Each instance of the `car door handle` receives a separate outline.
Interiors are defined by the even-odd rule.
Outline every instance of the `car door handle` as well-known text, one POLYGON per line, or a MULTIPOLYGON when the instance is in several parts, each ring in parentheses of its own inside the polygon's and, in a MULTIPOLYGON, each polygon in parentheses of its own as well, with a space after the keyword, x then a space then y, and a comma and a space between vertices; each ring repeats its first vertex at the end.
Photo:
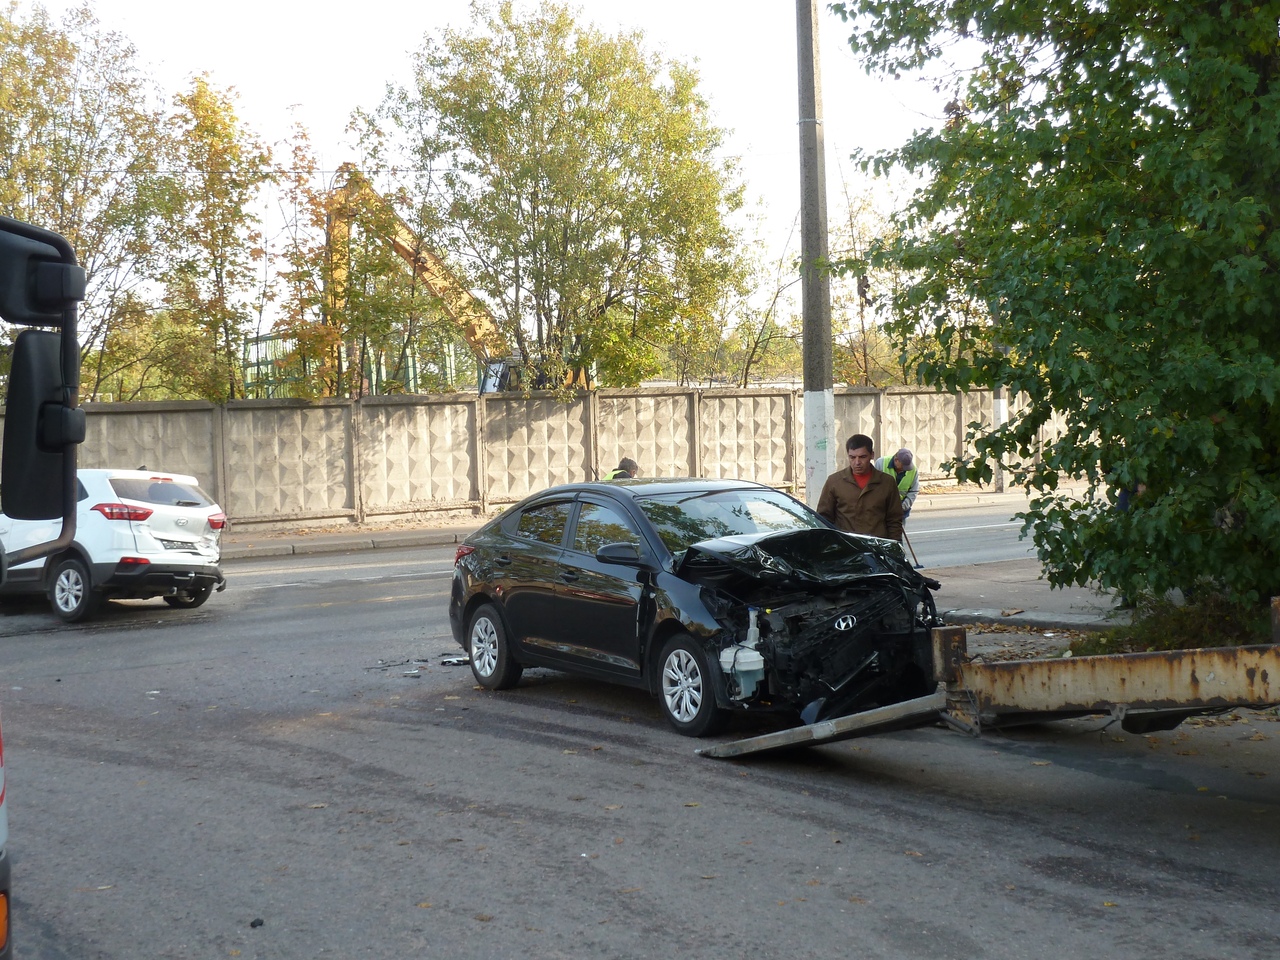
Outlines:
POLYGON ((494 563, 501 566, 508 566, 512 563, 512 559, 508 556, 498 556, 494 558, 494 563))
POLYGON ((577 572, 570 570, 565 570, 560 573, 560 580, 571 583, 576 581, 581 577, 577 572))

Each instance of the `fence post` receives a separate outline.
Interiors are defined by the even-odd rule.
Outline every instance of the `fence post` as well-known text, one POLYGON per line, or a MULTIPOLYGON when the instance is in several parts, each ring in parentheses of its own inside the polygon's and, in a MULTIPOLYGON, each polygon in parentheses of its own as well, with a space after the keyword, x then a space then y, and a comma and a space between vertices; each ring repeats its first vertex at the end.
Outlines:
POLYGON ((476 494, 476 498, 479 502, 481 515, 488 515, 487 483, 487 460, 486 456, 487 446, 484 437, 486 426, 486 394, 478 393, 474 402, 474 426, 472 440, 472 454, 471 458, 476 494))
POLYGON ((691 384, 688 395, 688 419, 689 461, 687 465, 688 477, 701 477, 700 427, 699 423, 700 415, 699 389, 691 384))
POLYGON ((884 389, 879 389, 874 396, 874 430, 873 441, 875 449, 883 454, 885 449, 884 444, 884 409, 885 393, 884 389))
POLYGON ((351 486, 352 504, 356 523, 364 523, 366 518, 363 492, 362 433, 363 406, 361 397, 347 401, 348 411, 348 475, 351 486))
POLYGON ((786 395, 788 409, 786 414, 790 432, 790 441, 787 446, 787 459, 785 478, 789 483, 791 493, 798 498, 807 498, 807 489, 802 489, 800 478, 804 471, 799 467, 800 457, 798 450, 799 434, 797 419, 797 410, 799 406, 799 392, 792 388, 786 395))
POLYGON ((584 468, 586 481, 597 480, 602 476, 599 458, 598 423, 598 413, 599 407, 597 391, 591 390, 586 393, 586 405, 587 419, 585 441, 587 447, 584 468))
POLYGON ((228 480, 225 429, 226 404, 213 405, 211 423, 211 447, 214 470, 213 481, 215 485, 214 498, 220 504, 226 505, 227 501, 228 480))

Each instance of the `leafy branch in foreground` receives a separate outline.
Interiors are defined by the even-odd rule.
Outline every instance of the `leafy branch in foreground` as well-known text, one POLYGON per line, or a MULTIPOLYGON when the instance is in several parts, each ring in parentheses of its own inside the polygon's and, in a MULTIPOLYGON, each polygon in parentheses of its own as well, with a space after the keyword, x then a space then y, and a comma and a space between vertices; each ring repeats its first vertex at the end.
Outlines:
POLYGON ((978 428, 974 458, 953 465, 961 479, 985 481, 1001 463, 1035 494, 1024 520, 1053 585, 1099 583, 1131 595, 1191 589, 1208 580, 1234 602, 1248 604, 1280 591, 1280 340, 1276 339, 1280 195, 1280 4, 1223 3, 1208 7, 1174 2, 978 2, 862 0, 832 5, 852 25, 851 48, 872 69, 895 75, 936 64, 945 49, 979 50, 979 61, 950 96, 944 122, 866 164, 877 171, 905 170, 922 184, 896 219, 896 231, 867 254, 872 266, 898 268, 919 281, 894 293, 895 337, 914 346, 910 357, 924 382, 953 391, 1006 385, 1026 402, 1006 426, 978 428), (1089 495, 1079 500, 1058 489, 1065 481, 1087 481, 1089 495), (1131 493, 1126 510, 1115 509, 1120 491, 1131 493))

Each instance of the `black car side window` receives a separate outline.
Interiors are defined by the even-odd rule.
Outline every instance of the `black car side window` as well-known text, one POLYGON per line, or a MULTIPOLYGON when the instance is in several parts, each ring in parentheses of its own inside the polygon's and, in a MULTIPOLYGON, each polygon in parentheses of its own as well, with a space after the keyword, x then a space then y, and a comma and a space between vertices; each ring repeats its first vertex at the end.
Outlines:
POLYGON ((619 510, 609 506, 584 501, 578 518, 573 550, 593 555, 603 545, 611 543, 640 543, 640 536, 631 520, 619 510))
POLYGON ((561 545, 569 514, 570 504, 566 501, 533 506, 522 513, 516 527, 516 536, 556 546, 561 545))

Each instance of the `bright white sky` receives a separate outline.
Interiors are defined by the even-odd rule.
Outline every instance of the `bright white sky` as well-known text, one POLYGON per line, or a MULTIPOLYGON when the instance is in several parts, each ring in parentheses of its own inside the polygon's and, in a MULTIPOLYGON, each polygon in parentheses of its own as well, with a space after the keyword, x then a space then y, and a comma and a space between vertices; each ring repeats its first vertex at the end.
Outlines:
MULTIPOLYGON (((234 88, 242 120, 268 144, 284 140, 296 120, 308 129, 323 169, 332 170, 355 153, 344 146, 344 125, 354 107, 375 108, 388 85, 410 81, 410 56, 425 35, 449 26, 463 29, 469 22, 469 0, 372 0, 351 4, 286 0, 221 0, 212 4, 175 3, 171 0, 88 0, 104 28, 121 32, 137 47, 140 61, 169 95, 185 87, 190 76, 206 71, 217 86, 234 88)), ((728 150, 740 159, 751 202, 763 205, 774 254, 788 239, 799 208, 799 149, 795 2, 778 0, 568 0, 586 19, 611 34, 623 29, 643 31, 649 48, 671 58, 696 63, 717 123, 732 132, 728 150)), ((870 80, 855 63, 844 39, 844 25, 819 1, 819 20, 829 205, 834 212, 841 194, 841 168, 854 179, 848 156, 855 147, 878 149, 904 141, 914 128, 933 124, 945 97, 904 81, 894 84, 870 80)), ((57 18, 80 0, 44 0, 42 5, 57 18)), ((35 0, 22 0, 24 13, 35 0)))

